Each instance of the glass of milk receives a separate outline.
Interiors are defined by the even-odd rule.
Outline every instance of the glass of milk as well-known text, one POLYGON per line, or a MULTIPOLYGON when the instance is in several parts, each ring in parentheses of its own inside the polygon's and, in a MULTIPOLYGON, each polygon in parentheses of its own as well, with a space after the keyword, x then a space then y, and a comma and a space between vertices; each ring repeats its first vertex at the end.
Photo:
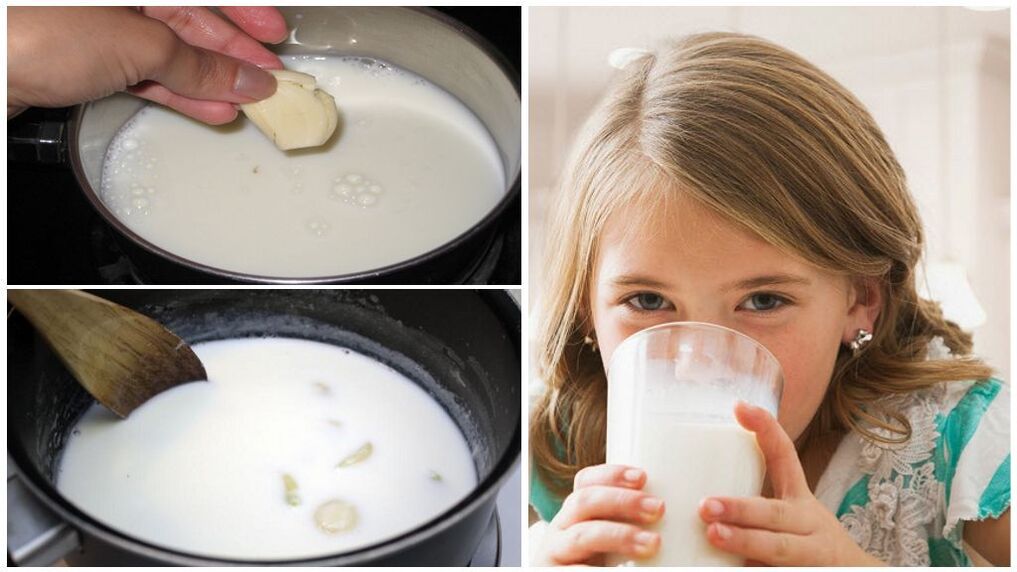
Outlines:
POLYGON ((766 467, 753 434, 743 429, 734 418, 734 407, 739 400, 765 408, 776 416, 783 382, 780 364, 769 351, 753 339, 731 329, 706 323, 677 322, 655 326, 630 336, 613 352, 608 371, 607 463, 639 467, 647 472, 646 492, 662 498, 666 504, 665 516, 652 528, 661 534, 661 548, 656 557, 631 562, 619 557, 608 563, 644 566, 704 566, 743 565, 743 559, 715 549, 708 543, 705 524, 698 515, 698 504, 706 496, 759 496, 766 467))

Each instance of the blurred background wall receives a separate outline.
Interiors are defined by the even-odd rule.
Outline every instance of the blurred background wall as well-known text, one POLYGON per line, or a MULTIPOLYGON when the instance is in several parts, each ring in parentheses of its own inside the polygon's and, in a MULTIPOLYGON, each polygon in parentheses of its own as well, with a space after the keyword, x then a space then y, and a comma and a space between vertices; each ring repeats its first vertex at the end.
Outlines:
POLYGON ((975 350, 1009 380, 1010 214, 1009 130, 1010 10, 976 10, 958 7, 625 7, 533 7, 529 8, 529 173, 530 298, 533 309, 540 296, 545 213, 573 138, 612 75, 607 56, 619 47, 653 47, 660 39, 696 32, 720 30, 756 34, 797 52, 832 75, 862 100, 877 120, 907 174, 926 227, 928 245, 925 268, 930 296, 943 302, 946 315, 975 333, 975 350))

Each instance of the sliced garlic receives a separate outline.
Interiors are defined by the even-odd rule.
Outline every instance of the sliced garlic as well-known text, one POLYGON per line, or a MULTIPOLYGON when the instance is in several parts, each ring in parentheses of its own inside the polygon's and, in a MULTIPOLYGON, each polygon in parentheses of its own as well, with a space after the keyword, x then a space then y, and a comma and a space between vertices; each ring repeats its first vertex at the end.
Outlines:
POLYGON ((371 442, 367 442, 355 451, 340 461, 336 466, 338 468, 342 468, 351 466, 366 460, 373 452, 373 446, 371 442))
POLYGON ((334 99, 326 92, 316 88, 316 80, 312 75, 286 70, 268 70, 277 78, 277 89, 274 95, 264 100, 240 106, 245 115, 281 150, 298 149, 323 145, 332 135, 338 125, 338 114, 334 99))
POLYGON ((291 506, 296 506, 300 505, 301 501, 297 491, 298 486, 294 478, 289 474, 287 473, 283 475, 283 479, 285 492, 285 501, 291 506))
POLYGON ((314 519, 317 526, 323 531, 329 534, 336 534, 346 532, 355 528, 358 522, 358 514, 356 508, 351 504, 341 500, 335 499, 324 503, 317 508, 314 514, 314 519))

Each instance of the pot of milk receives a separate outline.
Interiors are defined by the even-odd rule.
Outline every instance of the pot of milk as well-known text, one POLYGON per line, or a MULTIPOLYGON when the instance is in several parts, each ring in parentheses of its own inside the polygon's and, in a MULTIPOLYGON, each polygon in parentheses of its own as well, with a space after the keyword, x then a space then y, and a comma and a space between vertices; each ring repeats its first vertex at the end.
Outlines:
POLYGON ((202 290, 102 291, 98 294, 152 316, 189 342, 205 366, 209 381, 185 384, 156 396, 122 421, 96 405, 17 312, 8 318, 8 555, 15 563, 43 565, 62 559, 73 565, 465 565, 470 561, 493 514, 497 490, 518 459, 520 448, 520 319, 518 305, 502 291, 202 290))
POLYGON ((282 152, 243 115, 227 126, 211 127, 122 93, 77 108, 69 128, 69 156, 76 178, 92 204, 115 230, 121 245, 143 279, 161 283, 344 283, 348 282, 451 283, 464 280, 492 248, 502 214, 519 196, 521 118, 518 75, 497 51, 472 31, 439 12, 423 8, 375 7, 281 7, 291 31, 289 39, 273 48, 289 70, 314 75, 318 87, 333 97, 339 113, 337 129, 324 146, 282 152))
POLYGON ((741 566, 744 560, 711 547, 706 537, 706 526, 696 513, 700 501, 707 496, 754 497, 760 495, 766 466, 752 434, 741 427, 734 418, 734 406, 742 400, 777 415, 783 381, 780 365, 774 356, 758 342, 734 330, 711 324, 679 321, 652 327, 630 336, 615 349, 608 368, 607 463, 642 467, 647 473, 646 491, 664 500, 667 512, 653 528, 661 534, 661 548, 654 558, 632 561, 615 558, 609 562, 634 566, 741 566))

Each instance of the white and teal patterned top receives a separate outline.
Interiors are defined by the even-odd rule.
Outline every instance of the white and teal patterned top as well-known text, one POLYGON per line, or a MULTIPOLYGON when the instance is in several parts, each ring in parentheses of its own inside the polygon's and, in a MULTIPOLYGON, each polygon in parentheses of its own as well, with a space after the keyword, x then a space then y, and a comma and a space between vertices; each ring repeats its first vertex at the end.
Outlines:
POLYGON ((894 566, 963 566, 972 564, 962 547, 964 522, 998 517, 1010 507, 1009 387, 1002 381, 991 379, 978 382, 958 382, 939 384, 928 389, 888 399, 887 405, 906 415, 912 426, 912 438, 900 445, 886 445, 867 440, 852 431, 840 444, 816 488, 815 494, 840 520, 854 540, 870 554, 894 566))

